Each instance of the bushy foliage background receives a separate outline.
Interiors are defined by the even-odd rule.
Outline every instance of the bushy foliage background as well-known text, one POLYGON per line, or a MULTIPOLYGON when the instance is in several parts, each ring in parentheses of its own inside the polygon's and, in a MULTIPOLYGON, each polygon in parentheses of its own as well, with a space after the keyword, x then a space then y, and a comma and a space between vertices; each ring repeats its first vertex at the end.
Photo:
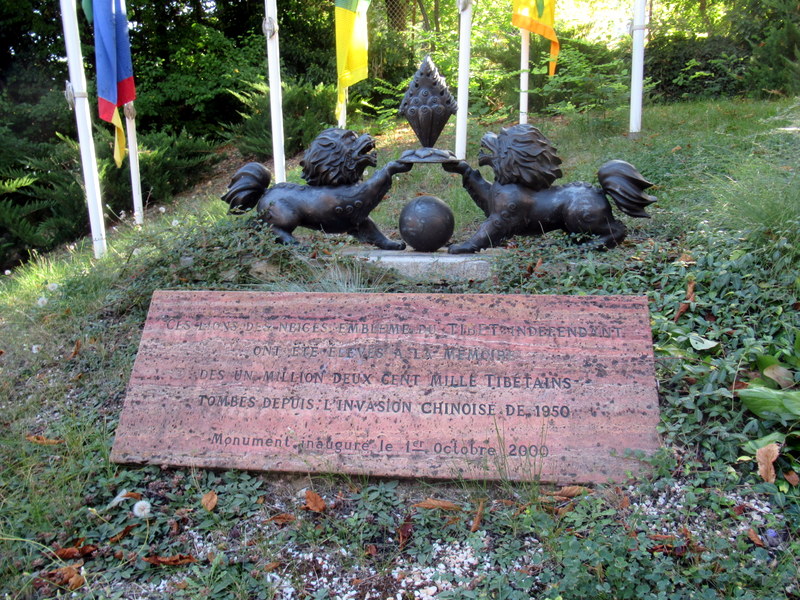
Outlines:
MULTIPOLYGON (((240 0, 221 0, 211 3, 172 0, 157 3, 131 0, 128 5, 137 93, 137 122, 143 140, 143 167, 149 199, 164 202, 199 176, 213 146, 232 141, 244 153, 264 160, 272 153, 268 89, 265 83, 265 44, 261 29, 263 6, 240 0)), ((58 3, 29 0, 0 7, 0 182, 0 269, 21 261, 32 249, 46 249, 84 233, 85 209, 74 145, 75 121, 63 98, 63 82, 67 77, 58 3)), ((794 0, 703 1, 652 2, 646 62, 647 89, 651 101, 671 101, 713 97, 794 95, 800 91, 800 8, 794 0)), ((458 16, 455 3, 438 0, 373 0, 370 10, 370 77, 351 88, 349 113, 354 127, 373 131, 394 122, 400 96, 423 56, 429 52, 453 88, 457 76, 458 16)), ((601 118, 624 106, 629 93, 629 37, 608 38, 591 34, 591 23, 574 24, 557 26, 562 46, 556 77, 546 77, 548 42, 533 36, 530 110, 545 116, 599 110, 601 118)), ((320 129, 332 124, 335 95, 335 52, 333 4, 278 0, 287 153, 300 152, 320 129)), ((519 33, 510 23, 510 2, 475 4, 472 43, 471 114, 489 122, 514 117, 518 97, 519 33)), ((100 150, 104 192, 111 210, 121 210, 130 194, 128 179, 109 167, 107 151, 100 150)), ((94 82, 92 28, 81 14, 80 23, 88 81, 94 82)), ((573 12, 601 11, 611 0, 578 9, 579 0, 570 0, 575 6, 562 3, 565 19, 573 12)), ((97 125, 98 147, 107 148, 107 127, 97 125)))

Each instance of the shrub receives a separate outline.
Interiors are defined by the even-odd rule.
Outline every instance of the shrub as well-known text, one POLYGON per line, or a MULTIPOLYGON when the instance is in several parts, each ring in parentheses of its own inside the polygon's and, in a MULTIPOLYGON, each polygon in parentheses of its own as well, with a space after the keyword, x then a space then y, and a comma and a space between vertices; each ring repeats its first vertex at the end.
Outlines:
MULTIPOLYGON (((319 84, 315 85, 305 82, 283 82, 284 148, 286 155, 292 155, 305 149, 322 130, 333 125, 333 112, 336 100, 336 90, 334 86, 319 84)), ((242 154, 254 156, 261 161, 272 156, 272 132, 269 87, 265 82, 250 83, 250 90, 243 92, 232 92, 242 103, 245 108, 240 112, 242 122, 228 125, 228 139, 234 143, 242 154)))
POLYGON ((229 39, 215 29, 196 23, 191 28, 191 35, 180 40, 181 46, 174 50, 168 61, 155 57, 138 59, 136 75, 138 98, 136 103, 142 129, 157 129, 177 133, 184 127, 191 135, 209 135, 219 137, 223 132, 223 124, 242 107, 228 91, 245 89, 248 81, 255 79, 264 72, 264 37, 255 34, 241 40, 229 39))
MULTIPOLYGON (((195 137, 184 131, 178 133, 158 132, 141 134, 139 138, 140 176, 144 201, 164 203, 172 200, 173 195, 188 188, 201 179, 221 157, 215 152, 215 145, 201 137, 195 137)), ((98 156, 100 165, 104 204, 116 212, 129 209, 131 202, 130 163, 126 160, 122 168, 117 168, 113 162, 113 150, 110 133, 105 135, 104 143, 98 145, 98 156)))
MULTIPOLYGON (((613 109, 625 104, 628 98, 630 82, 630 69, 620 54, 588 44, 565 40, 558 58, 557 73, 551 77, 542 77, 547 67, 540 68, 540 78, 543 82, 538 86, 531 85, 531 110, 554 114, 558 114, 599 109, 606 110, 613 109)), ((548 64, 543 59, 542 64, 548 64)))
MULTIPOLYGON (((20 162, 0 187, 0 223, 7 232, 0 240, 0 266, 16 263, 23 259, 26 251, 51 249, 59 244, 73 240, 87 232, 88 223, 79 146, 77 142, 65 136, 57 135, 57 143, 43 144, 37 154, 17 158, 20 162)), ((213 145, 201 138, 192 137, 187 134, 152 133, 139 136, 142 190, 146 201, 168 202, 174 194, 185 189, 197 181, 218 158, 213 145)), ((98 129, 95 141, 103 204, 114 213, 129 209, 131 202, 131 186, 128 160, 119 170, 113 163, 112 133, 98 129)))
POLYGON ((770 29, 765 39, 761 42, 754 45, 752 58, 748 66, 744 81, 747 88, 755 95, 775 94, 790 95, 800 93, 800 31, 797 24, 787 20, 770 29))
POLYGON ((743 76, 746 68, 747 48, 728 37, 719 36, 699 37, 683 33, 655 34, 648 44, 645 56, 645 71, 647 76, 655 82, 655 93, 664 100, 673 100, 740 95, 745 90, 743 76))

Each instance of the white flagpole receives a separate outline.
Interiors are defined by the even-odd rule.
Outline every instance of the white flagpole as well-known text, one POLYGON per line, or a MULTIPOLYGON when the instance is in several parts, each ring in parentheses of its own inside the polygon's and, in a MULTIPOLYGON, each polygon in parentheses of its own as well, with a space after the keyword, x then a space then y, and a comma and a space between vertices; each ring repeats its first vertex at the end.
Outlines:
POLYGON ((633 43, 632 52, 631 85, 630 116, 630 124, 629 129, 630 133, 635 134, 641 132, 643 92, 644 52, 644 43, 646 0, 634 0, 634 14, 632 32, 633 43))
POLYGON ((467 132, 469 92, 472 14, 473 0, 457 0, 460 17, 459 48, 459 66, 457 100, 457 111, 455 153, 457 158, 462 160, 466 158, 467 132))
POLYGON ((530 39, 530 33, 527 29, 520 28, 521 49, 520 66, 520 98, 519 123, 524 124, 528 122, 529 84, 530 39))
MULTIPOLYGON (((124 107, 124 112, 126 119, 126 130, 128 139, 129 161, 132 191, 134 219, 136 225, 142 225, 144 221, 143 204, 142 199, 140 173, 138 146, 135 119, 136 114, 133 102, 129 102, 124 107)), ((121 7, 127 19, 127 12, 125 1, 122 0, 121 7)))
POLYGON ((60 0, 62 18, 70 81, 67 85, 68 100, 73 97, 79 138, 79 142, 94 252, 96 258, 101 258, 107 250, 105 227, 95 149, 92 134, 92 127, 78 26, 75 0, 60 0))
POLYGON ((283 117, 282 108, 282 94, 280 68, 278 27, 276 0, 265 0, 265 18, 263 24, 263 30, 267 40, 267 47, 272 133, 273 157, 276 183, 286 182, 285 165, 283 117))
POLYGON ((346 128, 347 118, 347 105, 348 89, 345 89, 344 94, 345 101, 344 101, 343 105, 340 110, 340 113, 338 121, 338 127, 344 129, 346 128))
POLYGON ((133 102, 129 102, 124 107, 124 111, 126 119, 126 128, 128 141, 130 168, 135 224, 140 225, 144 223, 143 201, 142 198, 139 161, 138 144, 135 121, 136 114, 133 102))

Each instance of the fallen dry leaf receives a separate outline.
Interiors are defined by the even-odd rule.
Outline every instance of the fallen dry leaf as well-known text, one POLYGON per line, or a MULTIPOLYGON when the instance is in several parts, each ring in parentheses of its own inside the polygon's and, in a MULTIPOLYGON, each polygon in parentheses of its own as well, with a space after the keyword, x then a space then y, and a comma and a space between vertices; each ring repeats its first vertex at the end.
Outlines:
POLYGON ((779 453, 779 446, 776 442, 760 448, 756 451, 756 458, 758 465, 759 474, 767 483, 774 483, 776 478, 775 468, 773 464, 778 457, 779 453))
POLYGON ((368 544, 365 549, 366 554, 370 555, 371 556, 376 556, 378 553, 377 546, 374 544, 368 544))
POLYGON ((274 561, 267 564, 263 567, 263 571, 268 573, 273 571, 277 569, 281 566, 281 562, 274 561))
POLYGON ((539 498, 539 502, 546 504, 552 504, 562 502, 570 501, 570 497, 557 495, 549 495, 547 496, 543 496, 539 498))
POLYGON ((516 502, 510 500, 504 499, 498 499, 500 500, 495 500, 495 502, 506 506, 515 506, 516 502))
POLYGON ((78 589, 84 585, 86 579, 79 573, 77 573, 71 577, 67 584, 68 590, 74 591, 78 589))
POLYGON ((470 528, 470 532, 476 532, 480 527, 484 513, 485 505, 485 499, 480 499, 472 524, 470 528))
POLYGON ((591 493, 591 489, 581 486, 563 486, 560 490, 553 492, 549 493, 549 495, 562 497, 567 498, 573 498, 586 493, 591 493))
POLYGON ((204 508, 210 512, 214 510, 217 505, 218 501, 218 495, 213 490, 208 492, 203 496, 201 500, 201 504, 204 508))
POLYGON ((83 560, 79 562, 61 567, 57 569, 44 573, 43 577, 55 585, 62 587, 67 587, 71 590, 74 590, 82 586, 85 581, 80 574, 80 569, 83 564, 83 560))
POLYGON ((800 485, 800 477, 794 471, 790 470, 791 471, 784 472, 783 475, 787 482, 789 482, 792 486, 796 486, 800 485))
POLYGON ((75 344, 71 353, 66 360, 70 360, 76 357, 77 357, 80 352, 82 343, 80 339, 76 340, 75 344))
POLYGON ((397 530, 397 534, 399 545, 399 549, 403 550, 410 539, 413 533, 413 523, 408 516, 405 521, 399 526, 397 530))
POLYGON ((280 525, 284 525, 292 522, 296 520, 294 516, 288 513, 281 513, 268 519, 267 518, 267 522, 273 522, 280 525))
POLYGON ((109 541, 111 543, 117 543, 129 534, 138 524, 132 524, 127 526, 120 532, 110 538, 109 541))
POLYGON ((681 303, 676 313, 674 318, 674 322, 678 323, 677 322, 683 314, 689 310, 691 303, 695 301, 695 286, 696 284, 694 280, 690 280, 687 285, 686 296, 686 300, 681 303))
POLYGON ((58 549, 53 552, 60 560, 73 560, 89 556, 98 550, 97 546, 93 545, 88 545, 80 546, 80 543, 72 546, 58 549))
POLYGON ((525 504, 519 505, 518 510, 514 513, 513 517, 515 518, 521 515, 527 511, 530 507, 531 506, 530 502, 525 504))
POLYGON ((179 554, 167 557, 153 555, 142 558, 142 560, 151 564, 159 566, 177 566, 189 564, 196 562, 197 559, 191 555, 179 554))
POLYGON ((750 528, 747 532, 748 538, 756 545, 760 547, 766 546, 758 534, 754 529, 750 528))
POLYGON ((318 513, 324 512, 327 506, 321 496, 312 490, 306 490, 305 497, 306 501, 305 505, 300 509, 307 510, 318 513))
POLYGON ((738 504, 733 508, 733 512, 737 515, 740 516, 747 510, 751 508, 750 505, 744 504, 738 504))
POLYGON ((50 446, 53 445, 58 445, 64 443, 64 439, 52 439, 39 435, 34 435, 30 434, 25 436, 25 439, 30 442, 40 445, 50 446))
POLYGON ((570 502, 565 505, 557 509, 555 514, 559 517, 563 516, 575 508, 575 502, 570 502))
POLYGON ((790 370, 778 364, 768 366, 764 369, 763 374, 777 383, 783 389, 791 387, 794 385, 794 375, 790 370))
POLYGON ((414 508, 435 509, 454 511, 458 511, 463 510, 459 506, 450 501, 434 499, 435 498, 427 498, 427 499, 413 505, 414 508))
POLYGON ((141 493, 135 492, 125 492, 127 493, 121 495, 122 498, 126 498, 133 499, 138 501, 143 499, 143 495, 141 493))

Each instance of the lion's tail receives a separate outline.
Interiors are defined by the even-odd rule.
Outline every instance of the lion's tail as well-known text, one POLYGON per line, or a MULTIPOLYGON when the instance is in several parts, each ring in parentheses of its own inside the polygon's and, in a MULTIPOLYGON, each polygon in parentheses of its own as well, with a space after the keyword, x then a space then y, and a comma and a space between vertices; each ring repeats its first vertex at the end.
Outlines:
POLYGON ((612 197, 619 209, 629 216, 643 218, 651 218, 644 210, 649 205, 657 201, 656 197, 646 194, 644 190, 654 185, 645 179, 631 163, 620 160, 612 160, 601 166, 598 172, 598 178, 604 192, 612 197))
POLYGON ((251 162, 239 169, 233 176, 226 193, 220 198, 229 204, 229 213, 240 213, 254 208, 269 185, 271 180, 271 172, 260 163, 251 162))

